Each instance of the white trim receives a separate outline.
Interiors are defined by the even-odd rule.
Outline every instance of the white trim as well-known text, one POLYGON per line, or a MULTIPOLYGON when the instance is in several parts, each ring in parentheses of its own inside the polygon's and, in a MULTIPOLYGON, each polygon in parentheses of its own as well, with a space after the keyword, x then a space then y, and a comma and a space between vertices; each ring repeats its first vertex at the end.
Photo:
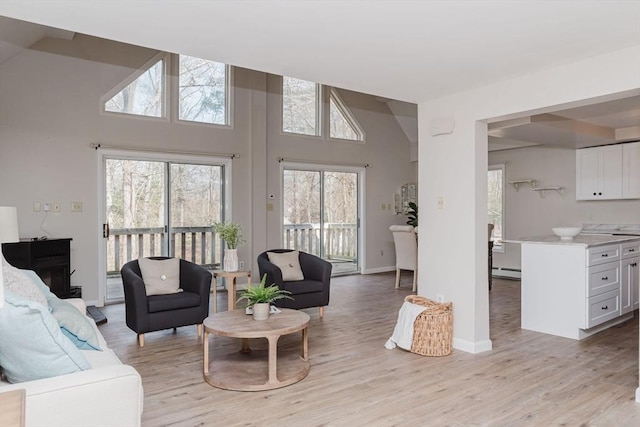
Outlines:
POLYGON ((467 352, 472 354, 476 354, 492 350, 492 340, 487 340, 475 342, 453 337, 453 348, 459 350, 467 352))

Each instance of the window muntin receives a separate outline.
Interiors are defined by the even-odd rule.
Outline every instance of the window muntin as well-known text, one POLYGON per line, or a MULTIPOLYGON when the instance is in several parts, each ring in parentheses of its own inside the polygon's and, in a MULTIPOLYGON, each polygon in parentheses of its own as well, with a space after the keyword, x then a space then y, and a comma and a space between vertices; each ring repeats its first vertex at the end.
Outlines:
POLYGON ((163 117, 165 70, 165 58, 158 61, 142 72, 138 76, 115 95, 107 100, 104 104, 105 111, 118 113, 147 116, 152 117, 163 117))
POLYGON ((315 83, 299 79, 283 76, 282 107, 282 130, 285 132, 316 136, 320 135, 320 85, 315 83))
POLYGON ((505 166, 503 165, 490 165, 488 169, 488 222, 494 224, 493 235, 494 247, 494 251, 499 252, 504 252, 504 246, 502 241, 504 236, 504 218, 505 206, 504 199, 505 177, 505 166))
POLYGON ((224 125, 228 124, 228 65, 209 60, 183 55, 179 55, 178 98, 178 118, 181 120, 224 125))
POLYGON ((329 137, 331 138, 358 141, 364 141, 364 134, 357 122, 353 117, 348 109, 338 94, 336 90, 332 88, 329 95, 329 137))

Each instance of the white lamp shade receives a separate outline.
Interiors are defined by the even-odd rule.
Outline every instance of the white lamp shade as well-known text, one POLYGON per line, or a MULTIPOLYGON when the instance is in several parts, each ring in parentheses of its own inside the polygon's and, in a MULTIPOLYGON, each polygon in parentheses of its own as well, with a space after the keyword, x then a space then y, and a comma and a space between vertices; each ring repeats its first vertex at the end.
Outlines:
POLYGON ((0 206, 0 243, 10 243, 19 241, 19 232, 17 214, 17 207, 12 207, 0 206))

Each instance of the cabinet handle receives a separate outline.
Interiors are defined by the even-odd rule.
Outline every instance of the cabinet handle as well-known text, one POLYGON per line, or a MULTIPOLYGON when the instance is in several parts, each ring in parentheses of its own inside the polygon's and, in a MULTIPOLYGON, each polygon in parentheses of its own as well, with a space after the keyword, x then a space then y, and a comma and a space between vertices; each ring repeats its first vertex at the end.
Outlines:
POLYGON ((593 195, 596 196, 596 192, 594 192, 593 195))
POLYGON ((608 305, 601 307, 601 309, 606 310, 608 309, 608 305))
POLYGON ((601 253, 601 257, 608 257, 608 254, 606 253, 602 254, 601 253))
POLYGON ((603 277, 600 279, 604 280, 608 280, 608 276, 607 277, 603 277))
POLYGON ((599 192, 598 195, 602 195, 602 192, 599 192))
POLYGON ((635 248, 631 248, 630 247, 629 252, 635 252, 635 248))

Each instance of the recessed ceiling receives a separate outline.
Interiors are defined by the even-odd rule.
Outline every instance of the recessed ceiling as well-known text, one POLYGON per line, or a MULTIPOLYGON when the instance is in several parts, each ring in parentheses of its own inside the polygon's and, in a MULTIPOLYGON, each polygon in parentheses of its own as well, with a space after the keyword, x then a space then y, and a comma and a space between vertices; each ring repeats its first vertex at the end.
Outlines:
POLYGON ((534 145, 542 145, 569 148, 582 148, 635 140, 640 140, 640 95, 613 101, 604 102, 568 109, 514 119, 496 122, 489 124, 490 150, 508 149, 534 145))

